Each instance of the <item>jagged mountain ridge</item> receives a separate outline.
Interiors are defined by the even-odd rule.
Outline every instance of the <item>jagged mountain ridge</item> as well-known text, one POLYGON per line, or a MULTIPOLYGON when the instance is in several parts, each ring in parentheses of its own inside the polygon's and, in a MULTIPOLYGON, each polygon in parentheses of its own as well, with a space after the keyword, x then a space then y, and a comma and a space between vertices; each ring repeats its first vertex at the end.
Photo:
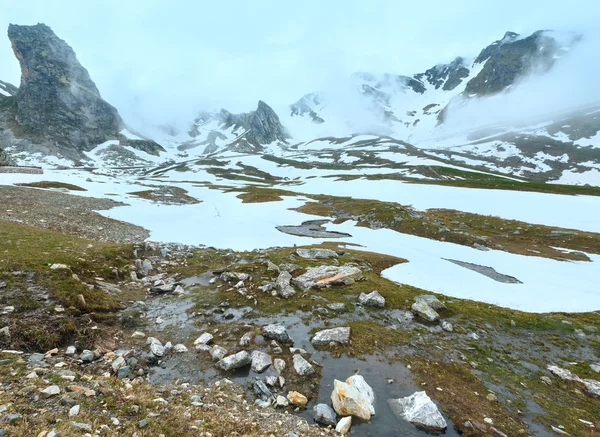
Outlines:
POLYGON ((108 141, 116 141, 115 147, 130 147, 155 155, 164 150, 161 146, 148 139, 123 135, 126 127, 117 110, 103 99, 88 72, 79 62, 73 49, 55 34, 50 27, 40 23, 32 26, 9 25, 8 36, 21 67, 21 82, 18 88, 5 82, 0 82, 0 145, 12 154, 24 156, 33 154, 48 155, 77 162, 88 160, 87 152, 108 141))
MULTIPOLYGON (((458 57, 448 64, 439 64, 423 72, 408 76, 393 74, 356 73, 352 77, 353 86, 363 99, 362 103, 378 120, 377 125, 371 124, 371 132, 363 125, 353 126, 353 120, 348 120, 349 133, 395 133, 403 135, 409 140, 419 131, 432 132, 438 124, 443 123, 450 104, 460 99, 469 99, 487 96, 505 91, 533 72, 545 74, 581 37, 574 34, 559 37, 550 31, 538 31, 527 37, 508 31, 503 38, 494 42, 482 50, 475 59, 458 57)), ((326 111, 331 104, 326 92, 313 92, 304 96, 290 106, 290 115, 322 123, 340 115, 326 111)))
POLYGON ((260 153, 266 145, 274 143, 285 145, 290 137, 274 110, 262 100, 257 103, 257 109, 248 113, 234 114, 224 109, 217 113, 201 112, 190 128, 189 135, 191 139, 180 145, 178 149, 183 151, 198 148, 201 153, 210 154, 225 150, 238 152, 253 153, 260 153))

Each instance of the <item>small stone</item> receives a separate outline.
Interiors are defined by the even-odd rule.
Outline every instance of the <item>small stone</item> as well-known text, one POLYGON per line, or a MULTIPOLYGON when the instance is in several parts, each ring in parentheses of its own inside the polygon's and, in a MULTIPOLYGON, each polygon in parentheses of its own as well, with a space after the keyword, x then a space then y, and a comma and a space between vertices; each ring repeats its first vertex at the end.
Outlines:
POLYGON ((438 313, 425 302, 414 302, 411 308, 413 313, 423 319, 429 322, 434 322, 438 321, 440 317, 438 313))
POLYGON ((334 251, 329 249, 321 248, 310 248, 306 249, 304 248, 300 248, 296 250, 296 254, 302 258, 309 259, 320 259, 337 258, 338 254, 334 251))
POLYGON ((295 354, 293 357, 293 361, 295 372, 301 376, 306 376, 315 373, 313 366, 305 359, 299 354, 295 354))
POLYGON ((80 411, 80 405, 76 405, 72 407, 71 407, 68 414, 70 418, 71 417, 74 417, 78 415, 80 411))
POLYGON ((60 394, 60 388, 56 385, 52 385, 42 390, 41 394, 42 392, 43 397, 47 398, 60 394))
POLYGON ((336 426, 336 414, 334 410, 327 404, 322 403, 314 406, 313 409, 313 418, 315 422, 323 426, 336 426))
POLYGON ((304 407, 307 405, 308 401, 307 397, 300 393, 296 391, 293 391, 288 393, 287 398, 289 402, 296 406, 300 407, 304 407))
POLYGON ((416 303, 420 303, 422 302, 426 304, 431 308, 437 311, 443 311, 447 310, 447 308, 436 296, 432 295, 420 295, 414 298, 416 303))
POLYGON ((92 432, 92 426, 91 424, 75 422, 70 422, 71 426, 78 429, 89 432, 92 432))
POLYGON ((150 422, 149 419, 143 419, 138 422, 138 426, 141 430, 142 429, 148 426, 150 422))
POLYGON ((352 422, 352 418, 353 417, 349 416, 341 419, 338 423, 335 428, 336 432, 343 436, 348 434, 350 430, 352 422))
POLYGON ((281 374, 285 368, 286 366, 285 360, 277 358, 273 361, 273 366, 277 373, 281 374))
POLYGON ((311 343, 316 346, 320 346, 329 345, 330 343, 343 344, 348 344, 350 340, 350 327, 337 327, 339 328, 334 328, 322 330, 317 332, 311 340, 311 343))
POLYGON ((145 333, 144 333, 140 331, 136 331, 130 336, 133 338, 145 338, 145 333))
POLYGON ((245 351, 241 351, 237 353, 224 358, 220 360, 217 364, 223 371, 228 371, 243 367, 250 364, 251 362, 250 354, 245 351))
POLYGON ((188 349, 185 345, 181 344, 176 344, 173 349, 177 353, 184 353, 188 351, 188 349))
POLYGON ((158 343, 152 343, 150 346, 151 353, 158 357, 160 357, 164 356, 166 350, 165 347, 158 343))
POLYGON ((94 354, 92 351, 88 350, 84 350, 80 356, 79 357, 80 360, 84 362, 92 362, 94 359, 94 354))
POLYGON ((111 364, 111 366, 114 372, 116 372, 122 367, 126 364, 126 362, 123 356, 118 356, 111 364))
POLYGON ((276 407, 287 407, 289 404, 288 400, 284 397, 280 395, 276 397, 275 406, 276 407))
POLYGON ((66 348, 65 355, 70 356, 75 355, 76 351, 76 347, 74 346, 70 346, 66 348))
POLYGON ((283 343, 289 344, 293 344, 292 340, 287 332, 286 328, 281 324, 271 324, 263 327, 263 334, 264 338, 274 340, 283 343))
POLYGON ((196 346, 202 344, 206 345, 212 342, 213 338, 213 335, 205 332, 197 338, 194 342, 194 346, 196 346))
POLYGON ((449 332, 453 332, 453 324, 445 320, 443 322, 442 320, 441 326, 443 330, 449 332))
POLYGON ((251 343, 254 337, 254 334, 251 332, 246 332, 241 338, 239 342, 239 345, 242 347, 248 347, 251 343))
POLYGON ((119 368, 117 373, 117 377, 120 379, 122 379, 130 377, 131 373, 131 369, 130 366, 124 366, 120 368, 119 368))
POLYGON ((385 306, 385 298, 381 294, 376 291, 372 291, 370 294, 362 293, 359 296, 359 301, 362 305, 375 307, 379 307, 381 308, 385 306))
POLYGON ((257 373, 261 373, 265 371, 265 370, 272 365, 272 361, 271 356, 261 351, 253 351, 251 355, 251 361, 252 359, 251 366, 252 370, 257 373))
POLYGON ((218 361, 224 358, 227 354, 227 349, 217 345, 214 345, 210 350, 210 354, 213 361, 218 361))

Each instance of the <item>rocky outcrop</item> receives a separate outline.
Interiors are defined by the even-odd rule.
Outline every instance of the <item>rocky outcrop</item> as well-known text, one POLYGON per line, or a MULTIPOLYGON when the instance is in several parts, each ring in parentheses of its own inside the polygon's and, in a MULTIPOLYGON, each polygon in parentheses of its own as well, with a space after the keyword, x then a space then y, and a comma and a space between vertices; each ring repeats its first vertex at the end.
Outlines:
POLYGON ((273 109, 261 100, 258 103, 257 110, 247 113, 237 114, 233 114, 223 109, 219 114, 219 118, 226 128, 231 126, 246 129, 245 139, 253 144, 264 145, 277 141, 285 142, 289 137, 279 118, 273 109))
POLYGON ((72 48, 64 41, 57 37, 49 27, 43 24, 31 26, 11 25, 7 30, 15 55, 20 62, 22 74, 20 87, 14 98, 17 106, 16 121, 31 135, 48 138, 81 151, 89 150, 114 136, 122 127, 123 123, 116 109, 103 100, 88 72, 79 62, 72 48))
MULTIPOLYGON (((475 64, 486 63, 479 74, 468 82, 464 93, 468 96, 476 95, 480 96, 493 94, 504 90, 520 78, 533 71, 545 72, 550 69, 565 50, 547 31, 537 31, 528 37, 524 38, 513 32, 507 32, 501 40, 496 41, 484 49, 475 60, 475 64)), ((574 43, 579 37, 573 37, 574 43)))
POLYGON ((44 24, 26 26, 10 24, 8 34, 15 55, 21 66, 21 82, 19 88, 0 81, 0 96, 3 100, 0 104, 0 142, 18 151, 58 156, 75 161, 88 159, 82 152, 88 152, 100 144, 123 137, 123 146, 129 146, 156 155, 165 149, 150 140, 130 140, 119 134, 124 124, 116 109, 103 99, 88 72, 79 62, 73 49, 44 24))

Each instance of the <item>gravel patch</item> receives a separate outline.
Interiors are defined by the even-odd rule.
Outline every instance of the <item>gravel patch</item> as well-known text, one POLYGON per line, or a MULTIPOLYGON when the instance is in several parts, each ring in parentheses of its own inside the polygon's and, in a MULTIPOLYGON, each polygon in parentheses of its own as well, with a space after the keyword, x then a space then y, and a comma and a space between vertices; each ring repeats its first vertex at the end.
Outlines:
POLYGON ((129 242, 139 242, 148 238, 149 232, 143 228, 127 223, 104 217, 94 211, 101 210, 107 210, 124 204, 113 200, 79 196, 48 190, 9 186, 0 186, 0 222, 11 222, 55 230, 77 236, 100 241, 129 242))

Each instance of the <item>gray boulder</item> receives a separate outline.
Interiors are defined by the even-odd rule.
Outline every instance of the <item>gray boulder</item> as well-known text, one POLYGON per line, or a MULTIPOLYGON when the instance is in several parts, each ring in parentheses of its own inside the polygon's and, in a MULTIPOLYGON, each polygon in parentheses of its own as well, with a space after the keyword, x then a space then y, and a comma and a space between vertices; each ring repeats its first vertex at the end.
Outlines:
POLYGON ((237 353, 224 358, 220 360, 217 364, 218 367, 225 371, 229 371, 233 370, 249 365, 251 362, 251 358, 249 353, 245 351, 241 351, 237 353))
POLYGON ((278 295, 284 298, 288 298, 294 295, 296 292, 290 284, 292 277, 290 273, 286 271, 281 271, 275 283, 275 286, 277 290, 278 295))
POLYGON ((432 295, 420 295, 415 297, 415 301, 416 303, 420 303, 422 302, 427 304, 428 306, 437 311, 443 311, 447 310, 447 308, 436 296, 432 295))
POLYGON ((286 328, 281 324, 271 324, 263 327, 263 336, 264 338, 287 344, 293 344, 293 340, 292 340, 287 332, 286 328))
POLYGON ((413 313, 423 319, 429 322, 434 322, 438 321, 440 317, 438 313, 426 303, 421 301, 421 302, 414 302, 411 308, 413 313))
POLYGON ((362 272, 357 267, 345 266, 317 266, 319 267, 310 268, 303 274, 292 280, 292 284, 304 290, 309 290, 314 287, 320 288, 335 285, 346 285, 354 283, 356 281, 363 279, 362 272))
POLYGON ((350 327, 338 327, 336 328, 326 329, 317 332, 311 340, 311 343, 317 346, 321 346, 328 345, 331 343, 344 344, 348 344, 350 340, 350 327))
POLYGON ((446 428, 447 424, 437 407, 427 395, 425 391, 421 391, 404 398, 388 400, 390 407, 398 417, 407 421, 419 428, 429 431, 436 432, 440 432, 446 428))
POLYGON ((372 291, 370 294, 362 293, 359 296, 359 302, 363 305, 367 306, 380 307, 385 307, 385 299, 380 293, 376 291, 372 291))
POLYGON ((300 248, 296 250, 297 255, 303 258, 308 259, 320 259, 337 258, 338 254, 334 251, 329 249, 319 248, 310 248, 306 249, 304 248, 300 248))
POLYGON ((295 354, 293 357, 293 362, 294 368, 297 374, 301 376, 306 376, 315 373, 313 366, 305 359, 299 354, 295 354))
POLYGON ((326 426, 336 426, 336 420, 337 420, 335 411, 327 404, 322 403, 314 406, 313 409, 313 418, 315 422, 321 425, 326 426))
POLYGON ((253 371, 257 373, 261 373, 265 371, 269 367, 272 365, 272 360, 271 356, 261 351, 253 351, 251 354, 251 367, 253 371))

